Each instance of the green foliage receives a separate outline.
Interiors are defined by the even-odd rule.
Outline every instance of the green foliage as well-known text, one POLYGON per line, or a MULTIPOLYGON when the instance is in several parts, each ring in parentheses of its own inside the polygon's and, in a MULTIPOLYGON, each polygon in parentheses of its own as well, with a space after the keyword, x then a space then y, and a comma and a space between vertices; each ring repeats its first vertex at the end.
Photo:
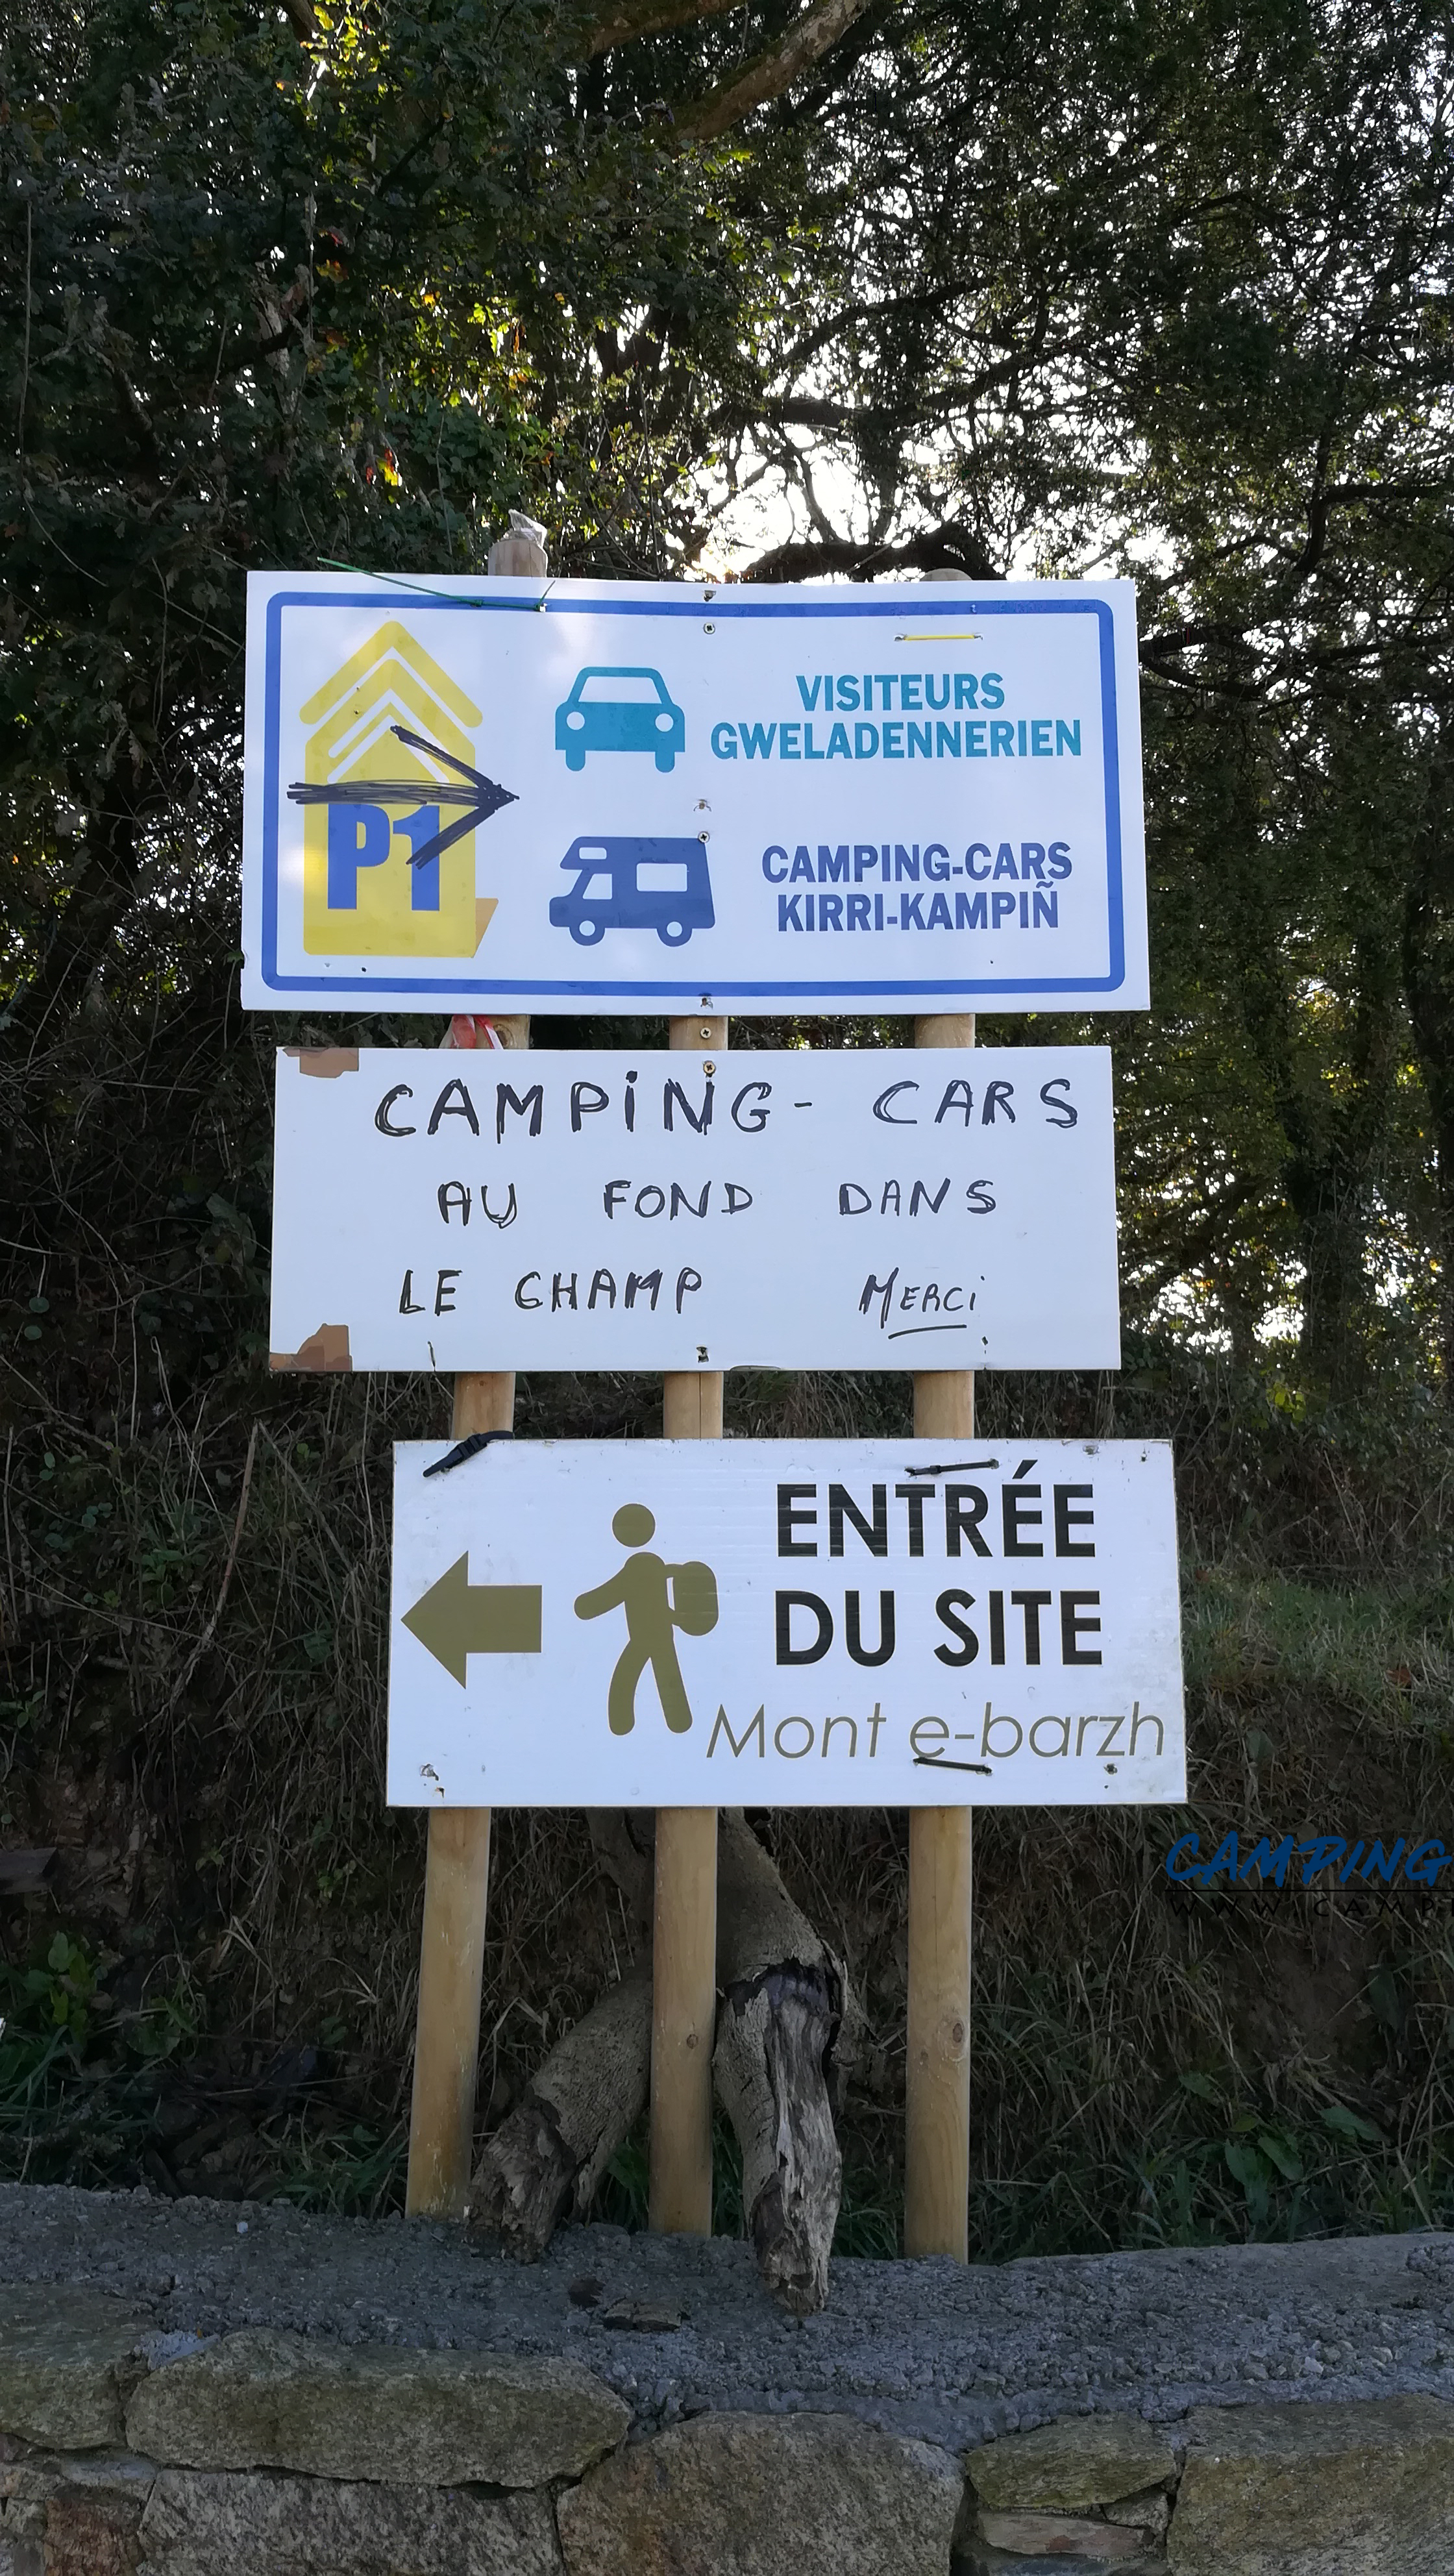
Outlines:
POLYGON ((138 2008, 120 2010, 102 1990, 102 1972, 116 1962, 98 1956, 88 1943, 57 1930, 27 1967, 0 1964, 0 2168, 33 2180, 75 2179, 102 2182, 134 2169, 152 2129, 158 2067, 195 2043, 196 2028, 183 1993, 159 1991, 138 2008))
MULTIPOLYGON (((1210 2244, 1231 2241, 1289 2241, 1304 2237, 1448 2225, 1454 2209, 1454 2170, 1444 2144, 1410 2162, 1391 2148, 1376 2124, 1338 2102, 1326 2103, 1302 2124, 1271 2125, 1262 2114, 1244 2109, 1229 2116, 1225 2135, 1196 2134, 1196 2120, 1177 2122, 1174 2104, 1136 2171, 1142 2202, 1137 2232, 1139 2241, 1162 2245, 1210 2244)), ((1220 2087, 1188 2073, 1181 2078, 1183 2091, 1220 2106, 1220 2087)))
MULTIPOLYGON (((235 2196, 241 2181, 253 2197, 278 2197, 339 2214, 373 2214, 401 2199, 405 2145, 402 2129, 336 2115, 326 2096, 302 2103, 287 2080, 245 2085, 205 2069, 195 1987, 188 1979, 169 1986, 148 1979, 138 2003, 122 2000, 128 1980, 117 1957, 57 1931, 29 1967, 0 1966, 0 2173, 22 2179, 112 2185, 140 2176, 175 2190, 167 2160, 184 2143, 222 2151, 204 2181, 219 2196, 235 2196), (239 2105, 239 2095, 258 2123, 249 2144, 216 2109, 239 2105)), ((342 2024, 333 2023, 333 2046, 343 2039, 342 2024)))
MULTIPOLYGON (((1384 1720, 1427 1729, 1447 1729, 1454 1700, 1454 1599, 1447 1576, 1430 1584, 1338 1584, 1259 1575, 1226 1566, 1195 1569, 1182 1629, 1185 1666, 1190 1682, 1230 1693, 1274 1679, 1295 1684, 1331 1704, 1384 1720)), ((1259 1736, 1257 1759, 1276 1757, 1271 1738, 1259 1736)))

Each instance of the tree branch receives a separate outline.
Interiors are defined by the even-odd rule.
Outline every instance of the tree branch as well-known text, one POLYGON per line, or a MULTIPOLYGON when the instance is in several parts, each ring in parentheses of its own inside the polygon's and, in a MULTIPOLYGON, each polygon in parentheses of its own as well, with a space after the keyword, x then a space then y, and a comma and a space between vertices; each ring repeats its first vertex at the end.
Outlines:
POLYGON ((638 0, 638 5, 614 7, 588 25, 584 37, 585 59, 591 59, 621 44, 718 15, 739 5, 739 0, 638 0))
POLYGON ((1268 1182, 1261 1178, 1238 1181, 1226 1187, 1205 1212, 1200 1223, 1186 1231, 1171 1250, 1159 1255, 1146 1252, 1144 1267, 1138 1267, 1134 1245, 1129 1248, 1124 1274, 1127 1298, 1145 1311, 1171 1282, 1203 1266, 1217 1250, 1226 1246, 1228 1218, 1237 1214, 1268 1191, 1268 1182))
POLYGON ((674 120, 677 135, 686 140, 711 140, 759 107, 779 97, 795 79, 823 58, 873 0, 817 0, 795 23, 785 40, 758 56, 741 74, 721 85, 695 107, 676 112, 674 120))
POLYGON ((797 580, 837 570, 864 581, 901 568, 929 572, 946 566, 969 573, 975 580, 998 581, 1004 577, 972 531, 950 525, 915 536, 896 547, 836 537, 790 540, 770 550, 746 568, 742 579, 755 582, 797 580))

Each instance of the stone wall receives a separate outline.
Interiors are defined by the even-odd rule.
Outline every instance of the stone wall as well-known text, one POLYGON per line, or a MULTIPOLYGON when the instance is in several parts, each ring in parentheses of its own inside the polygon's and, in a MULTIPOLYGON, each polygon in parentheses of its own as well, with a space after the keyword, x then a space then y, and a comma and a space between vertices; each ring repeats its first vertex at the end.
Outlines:
POLYGON ((821 2576, 1153 2576, 1449 2576, 1454 2567, 1454 2403, 1428 2395, 1196 2408, 1170 2424, 1126 2412, 1086 2412, 957 2452, 842 2413, 707 2411, 638 2438, 623 2400, 590 2370, 567 2358, 338 2342, 256 2327, 210 2337, 162 2332, 116 2298, 49 2283, 0 2292, 0 2576, 821 2576))

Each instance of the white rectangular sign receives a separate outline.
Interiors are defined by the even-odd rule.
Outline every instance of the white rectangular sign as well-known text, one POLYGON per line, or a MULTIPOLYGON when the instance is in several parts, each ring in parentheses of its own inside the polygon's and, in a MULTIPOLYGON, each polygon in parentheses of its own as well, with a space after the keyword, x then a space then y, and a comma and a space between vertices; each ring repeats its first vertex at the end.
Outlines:
POLYGON ((244 813, 244 1003, 254 1008, 767 1011, 1140 1008, 1148 1002, 1135 601, 1129 583, 930 584, 792 588, 260 574, 249 578, 244 813))
POLYGON ((423 1049, 282 1051, 278 1054, 271 1333, 274 1368, 434 1370, 1011 1367, 1116 1368, 1119 1356, 1111 1078, 1108 1050, 1067 1046, 1000 1050, 452 1054, 423 1049))
POLYGON ((1176 1537, 1170 1448, 1162 1444, 931 1440, 496 1443, 440 1474, 448 1443, 396 1448, 387 1795, 394 1805, 1089 1804, 1179 1801, 1185 1794, 1176 1537))

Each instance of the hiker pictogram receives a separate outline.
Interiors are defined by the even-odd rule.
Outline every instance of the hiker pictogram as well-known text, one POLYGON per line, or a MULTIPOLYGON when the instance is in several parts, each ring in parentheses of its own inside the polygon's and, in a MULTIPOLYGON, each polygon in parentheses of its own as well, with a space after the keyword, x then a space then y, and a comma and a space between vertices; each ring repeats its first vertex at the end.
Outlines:
POLYGON ((690 1730, 693 1718, 677 1658, 675 1629, 696 1637, 711 1632, 718 1620, 717 1582, 712 1568, 696 1560, 672 1565, 646 1547, 657 1529, 653 1513, 641 1504, 626 1504, 617 1511, 611 1524, 614 1537, 634 1552, 613 1578, 576 1598, 576 1617, 590 1620, 617 1608, 626 1610, 627 1642, 614 1668, 608 1695, 609 1726, 615 1735, 629 1734, 635 1726, 637 1688, 648 1663, 651 1667, 667 1728, 679 1734, 690 1730))

